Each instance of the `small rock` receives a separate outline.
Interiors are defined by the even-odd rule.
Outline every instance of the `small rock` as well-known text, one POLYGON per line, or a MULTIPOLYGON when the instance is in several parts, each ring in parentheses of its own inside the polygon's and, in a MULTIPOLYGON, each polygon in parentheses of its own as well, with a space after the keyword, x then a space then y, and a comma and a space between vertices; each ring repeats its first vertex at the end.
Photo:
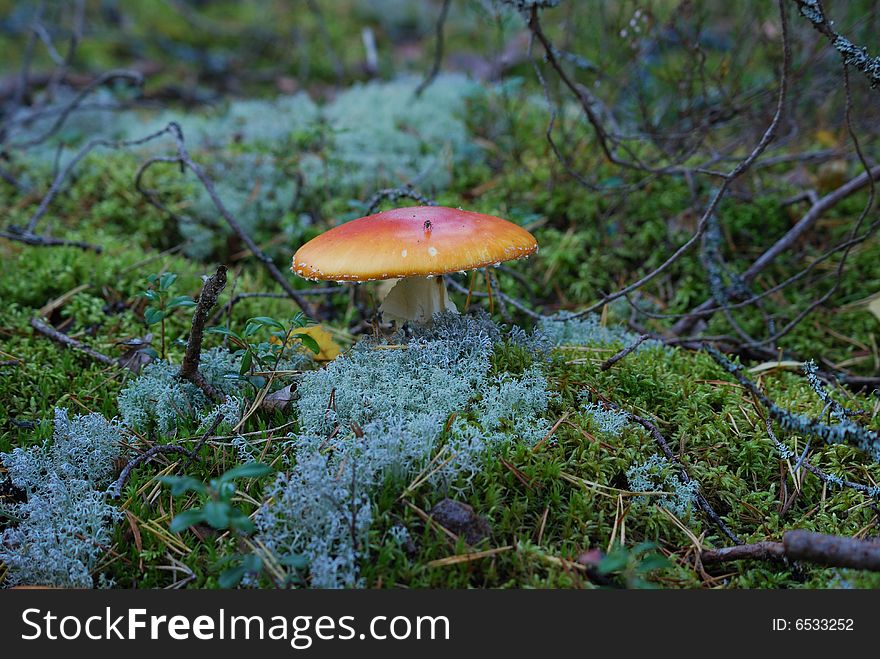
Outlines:
POLYGON ((487 520, 476 514, 474 510, 470 505, 447 498, 437 503, 430 512, 432 519, 444 527, 463 538, 470 545, 474 545, 491 535, 491 529, 487 520))

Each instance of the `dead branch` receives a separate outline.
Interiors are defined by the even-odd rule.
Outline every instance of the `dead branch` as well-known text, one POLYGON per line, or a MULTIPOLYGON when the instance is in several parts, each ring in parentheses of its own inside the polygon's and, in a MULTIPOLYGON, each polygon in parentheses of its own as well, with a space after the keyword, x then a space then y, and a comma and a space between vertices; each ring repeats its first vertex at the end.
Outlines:
POLYGON ((795 414, 775 404, 757 385, 744 374, 742 368, 731 361, 713 346, 705 343, 704 349, 715 361, 738 381, 746 390, 750 392, 767 411, 769 415, 785 429, 805 435, 810 435, 831 443, 847 442, 862 448, 880 446, 880 434, 850 421, 842 422, 835 425, 829 425, 817 419, 795 414))
POLYGON ((71 337, 57 330, 37 317, 32 317, 29 323, 33 329, 63 346, 81 352, 97 362, 110 366, 119 366, 119 363, 115 360, 71 337))
POLYGON ((800 14, 808 20, 818 32, 825 36, 833 47, 837 50, 846 66, 852 66, 864 74, 874 89, 880 85, 880 57, 871 57, 868 53, 866 48, 855 45, 848 39, 833 28, 834 21, 828 19, 822 4, 821 0, 793 0, 798 6, 800 14))
POLYGON ((143 192, 141 181, 146 171, 156 163, 178 163, 182 170, 188 169, 196 175, 212 202, 231 229, 245 244, 257 260, 261 262, 275 281, 280 285, 287 295, 297 303, 306 315, 317 319, 321 317, 317 311, 287 280, 269 256, 264 253, 227 208, 218 195, 211 179, 200 165, 193 161, 186 147, 182 128, 175 122, 170 122, 161 133, 171 135, 175 141, 177 153, 173 157, 162 156, 152 157, 142 164, 135 177, 136 188, 143 192))
POLYGON ((73 247, 84 250, 99 253, 103 252, 103 247, 85 242, 55 238, 54 237, 24 232, 18 227, 10 226, 7 231, 0 231, 0 237, 33 246, 46 246, 50 247, 57 246, 73 247))
POLYGON ((387 200, 393 202, 403 198, 409 198, 428 206, 435 206, 436 202, 432 199, 423 195, 414 189, 411 185, 407 184, 396 188, 387 188, 379 190, 368 200, 366 215, 371 215, 375 213, 382 202, 387 200))
MULTIPOLYGON (((698 243, 708 228, 710 218, 716 212, 721 201, 735 180, 748 171, 764 152, 776 136, 786 105, 791 56, 789 40, 787 15, 783 0, 779 0, 783 57, 776 108, 772 119, 755 147, 727 173, 712 172, 698 168, 690 172, 716 175, 721 177, 721 182, 712 195, 691 237, 684 243, 658 267, 638 280, 612 293, 608 294, 573 317, 579 317, 592 313, 607 304, 631 293, 653 280, 669 268, 698 243)), ((539 22, 537 6, 532 6, 528 26, 544 48, 547 60, 563 82, 578 99, 586 117, 593 128, 603 152, 609 161, 620 166, 652 173, 674 173, 668 168, 657 170, 640 163, 621 159, 610 145, 609 136, 591 102, 579 92, 578 87, 567 74, 554 55, 554 48, 542 30, 539 22)))
POLYGON ((121 491, 130 478, 132 472, 139 466, 151 460, 158 455, 163 454, 188 454, 189 452, 185 447, 177 445, 164 445, 160 444, 152 447, 126 464, 116 481, 109 487, 107 491, 110 497, 115 499, 121 495, 121 491))
POLYGON ((76 95, 60 112, 51 126, 39 136, 25 141, 13 143, 9 145, 15 148, 26 149, 44 142, 61 128, 70 115, 96 90, 107 83, 117 80, 125 80, 138 87, 142 87, 144 80, 143 74, 137 71, 123 69, 107 71, 99 76, 76 95))
POLYGON ((102 139, 94 139, 85 144, 67 164, 64 168, 57 173, 50 188, 29 220, 24 230, 17 233, 34 236, 37 225, 47 211, 50 205, 60 191, 65 181, 77 164, 90 153, 97 148, 107 148, 116 149, 142 145, 156 139, 169 132, 168 126, 158 131, 139 139, 118 141, 102 139))
POLYGON ((642 334, 632 343, 619 352, 602 363, 600 370, 604 371, 608 370, 619 361, 623 359, 634 351, 646 340, 650 338, 650 335, 646 334, 642 334))
MULTIPOLYGON (((686 485, 692 481, 685 467, 671 449, 667 441, 654 423, 648 419, 629 412, 619 405, 602 397, 602 402, 612 409, 625 413, 631 419, 647 430, 667 459, 678 467, 678 476, 682 483, 686 485)), ((731 540, 738 545, 742 544, 741 540, 726 524, 712 507, 701 491, 698 490, 696 499, 699 506, 710 520, 731 540)))
POLYGON ((781 559, 785 557, 785 551, 782 542, 770 541, 764 541, 756 543, 746 544, 704 551, 700 555, 700 560, 704 565, 708 564, 747 559, 758 560, 781 559))
MULTIPOLYGON (((880 179, 880 164, 861 174, 819 199, 799 221, 760 256, 740 275, 740 279, 747 284, 752 282, 756 276, 788 250, 799 240, 822 218, 825 213, 851 195, 867 186, 873 181, 880 179)), ((672 333, 680 336, 689 332, 700 318, 705 319, 711 316, 720 309, 712 299, 708 299, 688 313, 672 327, 672 333)), ((803 277, 830 254, 813 262, 808 268, 789 280, 745 301, 730 305, 729 308, 736 308, 748 305, 766 296, 803 277)))
POLYGON ((151 460, 159 454, 181 454, 187 456, 187 461, 181 466, 180 471, 184 471, 196 457, 203 445, 220 424, 223 418, 222 414, 216 414, 212 422, 203 434, 198 443, 190 450, 180 445, 155 445, 126 464, 116 481, 109 486, 107 493, 112 499, 120 498, 122 489, 129 480, 134 469, 151 460))
POLYGON ((451 3, 451 0, 443 0, 443 4, 435 27, 436 37, 433 61, 431 68, 415 90, 414 95, 417 99, 427 89, 437 76, 440 70, 442 62, 444 50, 444 27, 451 3))
POLYGON ((818 533, 799 529, 785 532, 782 541, 767 541, 713 550, 703 551, 700 555, 700 561, 704 564, 720 563, 738 560, 779 560, 804 561, 830 567, 837 567, 876 571, 880 571, 880 542, 873 540, 860 540, 855 538, 818 533))
POLYGON ((178 375, 182 379, 188 380, 200 388, 210 400, 222 400, 222 396, 205 379, 199 370, 200 356, 204 330, 209 312, 214 306, 227 281, 227 268, 221 264, 215 274, 206 279, 193 314, 191 328, 185 352, 178 375))

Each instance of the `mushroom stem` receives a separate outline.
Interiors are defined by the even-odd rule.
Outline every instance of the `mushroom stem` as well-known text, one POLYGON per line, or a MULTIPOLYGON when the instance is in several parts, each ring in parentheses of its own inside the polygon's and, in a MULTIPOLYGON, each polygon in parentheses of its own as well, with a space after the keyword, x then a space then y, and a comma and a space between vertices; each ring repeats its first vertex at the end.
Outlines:
POLYGON ((402 324, 407 321, 425 324, 429 324, 435 314, 449 311, 457 314, 457 309, 448 296, 444 278, 439 277, 409 277, 400 279, 388 293, 380 307, 384 319, 402 324))

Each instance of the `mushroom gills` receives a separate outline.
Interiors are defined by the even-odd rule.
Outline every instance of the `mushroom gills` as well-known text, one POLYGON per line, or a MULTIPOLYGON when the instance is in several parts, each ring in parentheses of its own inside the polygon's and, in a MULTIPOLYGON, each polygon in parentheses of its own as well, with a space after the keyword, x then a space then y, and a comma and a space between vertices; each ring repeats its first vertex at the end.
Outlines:
POLYGON ((457 313, 457 309, 448 296, 443 276, 431 277, 409 277, 400 279, 386 295, 380 307, 383 317, 387 321, 394 321, 400 324, 409 321, 425 324, 430 324, 432 318, 436 313, 450 312, 457 313))

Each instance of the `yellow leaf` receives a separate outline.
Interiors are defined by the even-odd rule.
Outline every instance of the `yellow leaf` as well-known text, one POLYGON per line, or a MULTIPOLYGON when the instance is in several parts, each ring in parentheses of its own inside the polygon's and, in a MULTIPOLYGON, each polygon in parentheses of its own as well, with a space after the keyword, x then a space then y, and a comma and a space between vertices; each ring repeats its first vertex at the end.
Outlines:
POLYGON ((826 148, 836 148, 839 144, 839 139, 830 131, 826 129, 821 129, 815 132, 815 140, 822 146, 826 148))
MULTIPOLYGON (((314 325, 295 330, 288 342, 288 347, 293 346, 298 346, 299 344, 295 337, 298 334, 306 334, 315 340, 319 344, 320 351, 316 354, 303 346, 300 348, 317 361, 331 361, 338 357, 341 352, 341 348, 333 339, 330 333, 320 325, 314 325)), ((271 343, 280 344, 281 340, 273 336, 269 339, 271 343)))
POLYGON ((341 352, 341 348, 333 339, 330 333, 320 325, 314 325, 296 330, 294 334, 304 334, 308 335, 318 343, 320 350, 318 354, 308 351, 313 358, 318 361, 330 361, 338 357, 341 352))

